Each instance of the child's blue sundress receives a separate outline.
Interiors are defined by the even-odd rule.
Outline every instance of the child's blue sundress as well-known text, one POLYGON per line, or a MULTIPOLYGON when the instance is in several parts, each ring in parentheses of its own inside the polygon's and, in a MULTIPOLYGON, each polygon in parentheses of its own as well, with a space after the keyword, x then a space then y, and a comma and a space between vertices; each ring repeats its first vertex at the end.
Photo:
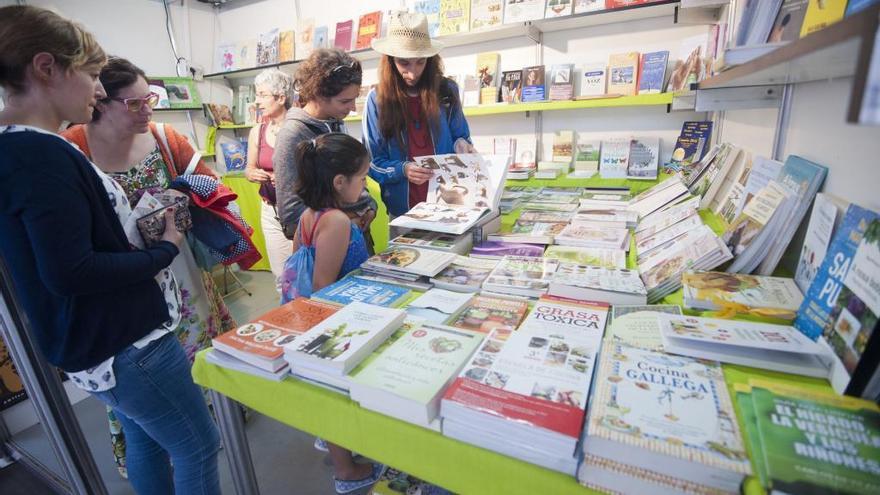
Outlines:
MULTIPOLYGON (((300 238, 300 247, 286 260, 281 277, 281 304, 291 301, 297 297, 310 297, 312 293, 312 285, 314 268, 315 250, 313 243, 314 234, 321 217, 327 210, 321 210, 316 213, 310 234, 306 237, 302 229, 302 217, 300 218, 298 231, 300 238)), ((338 280, 359 267, 369 256, 365 240, 361 231, 356 225, 351 224, 349 245, 339 273, 336 278, 338 280)))

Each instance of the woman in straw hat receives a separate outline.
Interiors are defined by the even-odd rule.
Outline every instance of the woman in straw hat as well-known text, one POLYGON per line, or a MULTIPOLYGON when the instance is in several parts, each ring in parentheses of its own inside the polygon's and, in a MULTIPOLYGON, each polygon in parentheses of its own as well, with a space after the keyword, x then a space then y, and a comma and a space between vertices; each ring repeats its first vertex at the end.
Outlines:
POLYGON ((380 61, 378 86, 368 96, 363 124, 363 135, 372 154, 371 177, 381 185, 383 200, 392 216, 402 215, 416 204, 426 199, 429 181, 433 173, 430 169, 419 167, 412 159, 417 156, 451 153, 474 153, 468 124, 463 114, 456 84, 443 76, 443 63, 438 53, 443 46, 429 37, 426 17, 422 14, 401 12, 391 16, 387 37, 373 41, 372 48, 384 55, 380 61))

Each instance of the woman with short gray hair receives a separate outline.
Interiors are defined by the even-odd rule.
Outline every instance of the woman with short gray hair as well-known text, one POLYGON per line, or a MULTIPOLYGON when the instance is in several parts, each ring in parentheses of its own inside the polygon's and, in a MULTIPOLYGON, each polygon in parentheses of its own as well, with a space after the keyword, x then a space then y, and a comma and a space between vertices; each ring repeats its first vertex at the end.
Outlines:
POLYGON ((273 160, 277 136, 287 112, 293 102, 293 81, 290 75, 274 68, 262 71, 255 79, 257 109, 261 114, 261 123, 253 127, 249 133, 247 160, 245 175, 248 180, 260 184, 259 193, 262 199, 261 226, 266 244, 267 255, 271 270, 276 279, 280 276, 285 261, 292 249, 292 242, 285 237, 280 224, 276 208, 275 175, 273 160))

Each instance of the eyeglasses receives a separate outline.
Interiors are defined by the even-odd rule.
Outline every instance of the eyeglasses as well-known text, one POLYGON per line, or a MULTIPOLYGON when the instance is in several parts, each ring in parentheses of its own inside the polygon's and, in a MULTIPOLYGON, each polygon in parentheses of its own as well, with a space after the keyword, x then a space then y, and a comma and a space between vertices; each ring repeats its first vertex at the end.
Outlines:
POLYGON ((120 98, 110 97, 106 98, 110 100, 122 102, 126 107, 129 112, 135 113, 139 112, 144 105, 147 105, 150 109, 155 108, 159 101, 159 95, 155 93, 151 93, 145 97, 120 98))
POLYGON ((360 83, 361 73, 361 68, 360 64, 357 60, 353 60, 351 63, 338 65, 331 70, 328 77, 338 84, 349 84, 353 82, 360 83))

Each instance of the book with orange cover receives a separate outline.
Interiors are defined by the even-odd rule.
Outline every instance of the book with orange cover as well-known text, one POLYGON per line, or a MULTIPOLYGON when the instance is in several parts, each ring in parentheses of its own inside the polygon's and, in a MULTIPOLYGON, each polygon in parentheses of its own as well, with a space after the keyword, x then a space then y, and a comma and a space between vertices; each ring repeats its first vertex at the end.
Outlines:
POLYGON ((372 39, 379 37, 380 34, 382 11, 376 11, 362 15, 359 19, 357 36, 355 49, 366 49, 370 48, 372 39))
POLYGON ((276 372, 288 365, 283 356, 283 346, 336 312, 340 309, 333 305, 303 298, 298 298, 256 318, 252 322, 213 338, 213 347, 242 361, 264 370, 276 372))

